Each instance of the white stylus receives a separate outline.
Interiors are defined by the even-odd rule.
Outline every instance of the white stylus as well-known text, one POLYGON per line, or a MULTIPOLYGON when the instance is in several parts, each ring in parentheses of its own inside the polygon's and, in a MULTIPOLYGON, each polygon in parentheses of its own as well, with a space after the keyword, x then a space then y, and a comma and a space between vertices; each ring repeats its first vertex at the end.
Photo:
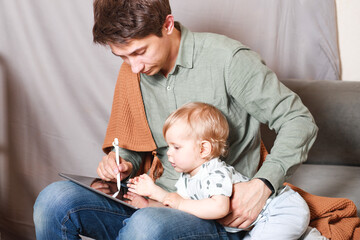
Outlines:
MULTIPOLYGON (((115 157, 117 166, 119 167, 120 162, 119 159, 119 143, 118 138, 115 138, 113 142, 113 145, 115 149, 115 155, 116 155, 115 157)), ((115 197, 116 197, 120 191, 121 187, 120 174, 120 172, 118 172, 117 177, 117 185, 118 191, 112 196, 115 197)))

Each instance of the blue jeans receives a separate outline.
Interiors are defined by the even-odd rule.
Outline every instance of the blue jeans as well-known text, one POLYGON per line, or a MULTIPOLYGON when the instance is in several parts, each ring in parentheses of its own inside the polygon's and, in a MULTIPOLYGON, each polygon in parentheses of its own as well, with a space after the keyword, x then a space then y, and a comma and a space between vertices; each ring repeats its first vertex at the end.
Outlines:
POLYGON ((132 209, 86 189, 76 184, 69 181, 60 181, 47 186, 39 195, 34 206, 34 220, 37 240, 49 239, 53 240, 58 239, 80 239, 79 234, 91 237, 99 240, 104 239, 154 239, 158 240, 185 239, 231 239, 237 236, 230 234, 228 235, 222 226, 215 221, 206 220, 200 219, 192 215, 178 210, 167 208, 145 208, 136 211, 132 209))

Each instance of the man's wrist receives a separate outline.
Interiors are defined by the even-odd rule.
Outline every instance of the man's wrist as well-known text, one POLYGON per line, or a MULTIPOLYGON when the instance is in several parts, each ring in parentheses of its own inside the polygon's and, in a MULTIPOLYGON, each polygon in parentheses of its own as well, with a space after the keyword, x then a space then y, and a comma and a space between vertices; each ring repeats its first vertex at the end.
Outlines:
POLYGON ((262 181, 271 191, 272 192, 271 195, 274 194, 275 191, 273 186, 272 185, 267 179, 263 178, 256 178, 262 181))

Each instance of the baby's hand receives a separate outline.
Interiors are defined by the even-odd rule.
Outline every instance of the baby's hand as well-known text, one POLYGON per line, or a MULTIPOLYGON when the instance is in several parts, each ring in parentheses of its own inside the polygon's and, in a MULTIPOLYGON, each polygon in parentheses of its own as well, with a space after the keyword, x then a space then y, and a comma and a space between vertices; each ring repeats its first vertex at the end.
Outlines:
POLYGON ((166 206, 168 206, 175 209, 179 209, 179 206, 181 202, 183 199, 179 194, 175 193, 169 193, 169 195, 168 193, 164 199, 163 204, 166 206))
POLYGON ((146 174, 143 174, 139 176, 129 180, 129 184, 127 185, 129 188, 128 190, 131 192, 138 194, 142 196, 150 197, 151 199, 151 196, 154 190, 155 185, 156 186, 152 179, 146 174))
POLYGON ((149 206, 149 201, 143 197, 135 193, 130 192, 126 192, 128 193, 124 194, 125 202, 135 207, 140 208, 144 208, 149 206))

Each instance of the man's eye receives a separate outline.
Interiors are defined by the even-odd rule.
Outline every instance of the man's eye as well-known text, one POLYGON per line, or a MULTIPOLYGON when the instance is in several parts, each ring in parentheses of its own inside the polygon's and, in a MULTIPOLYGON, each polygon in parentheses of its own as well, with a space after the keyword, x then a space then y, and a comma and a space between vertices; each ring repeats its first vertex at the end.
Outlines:
POLYGON ((145 50, 143 50, 141 51, 137 52, 133 55, 143 55, 145 52, 145 50))

